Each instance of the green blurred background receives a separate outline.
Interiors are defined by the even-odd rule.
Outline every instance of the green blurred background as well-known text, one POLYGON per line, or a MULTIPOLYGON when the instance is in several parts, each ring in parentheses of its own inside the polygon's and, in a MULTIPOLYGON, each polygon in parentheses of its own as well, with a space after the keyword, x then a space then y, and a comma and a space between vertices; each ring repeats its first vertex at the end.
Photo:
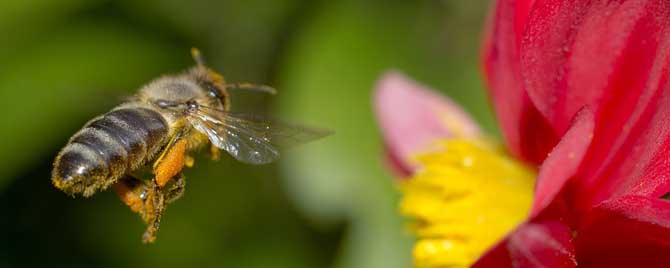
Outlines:
POLYGON ((411 266, 411 238, 396 210, 398 195, 390 173, 386 171, 380 157, 382 150, 378 129, 371 111, 371 96, 374 82, 387 69, 397 69, 452 96, 476 117, 491 134, 496 132, 481 82, 478 63, 480 33, 488 1, 312 1, 308 0, 178 1, 7 0, 0 2, 0 141, 0 267, 64 266, 77 267, 206 267, 272 268, 333 267, 390 268, 411 266), (185 171, 188 179, 185 196, 168 208, 156 244, 144 246, 139 239, 145 228, 138 217, 122 204, 111 190, 88 198, 70 198, 50 185, 51 162, 59 149, 87 120, 108 110, 143 84, 162 74, 178 72, 192 65, 189 47, 200 47, 210 66, 221 71, 229 81, 249 81, 273 85, 281 93, 271 97, 253 93, 235 92, 233 110, 276 114, 285 119, 332 129, 337 134, 288 152, 279 163, 265 166, 247 166, 225 157, 217 163, 198 156, 195 168, 185 171))

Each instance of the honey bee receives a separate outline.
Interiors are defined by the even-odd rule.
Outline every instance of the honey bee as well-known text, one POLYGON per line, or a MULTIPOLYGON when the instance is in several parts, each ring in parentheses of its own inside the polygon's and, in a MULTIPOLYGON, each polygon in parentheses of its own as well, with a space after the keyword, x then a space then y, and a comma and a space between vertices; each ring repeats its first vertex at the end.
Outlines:
POLYGON ((192 167, 194 160, 188 153, 207 146, 213 159, 219 159, 221 148, 239 161, 252 164, 266 164, 280 157, 278 147, 303 143, 326 136, 330 132, 283 123, 260 116, 231 112, 228 89, 232 88, 256 90, 275 94, 271 87, 246 84, 228 84, 220 74, 206 66, 198 49, 191 49, 196 66, 180 74, 161 77, 142 87, 138 93, 110 111, 87 122, 83 128, 73 135, 54 161, 51 180, 55 187, 73 196, 79 194, 88 197, 111 186, 115 189, 121 200, 139 215, 148 226, 143 235, 143 242, 150 243, 155 240, 160 221, 167 204, 174 202, 184 193, 185 181, 182 172, 183 167, 192 167), (147 178, 142 178, 141 174, 152 174, 147 178))

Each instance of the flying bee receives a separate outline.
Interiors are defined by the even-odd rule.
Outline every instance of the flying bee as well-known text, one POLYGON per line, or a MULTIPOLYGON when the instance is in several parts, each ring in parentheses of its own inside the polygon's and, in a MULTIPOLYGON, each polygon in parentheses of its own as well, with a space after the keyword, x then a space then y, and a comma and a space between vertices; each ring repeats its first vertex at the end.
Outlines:
POLYGON ((274 94, 273 88, 248 84, 228 84, 220 74, 206 67, 198 49, 191 49, 196 66, 180 74, 161 77, 142 87, 138 93, 110 111, 89 121, 83 128, 73 135, 55 159, 51 180, 56 187, 71 195, 79 194, 88 197, 111 186, 115 189, 121 200, 140 216, 148 226, 143 236, 143 242, 154 242, 163 212, 168 204, 178 199, 184 193, 185 181, 181 169, 193 166, 193 159, 188 153, 207 146, 213 159, 218 159, 222 149, 239 161, 252 164, 264 164, 276 160, 280 155, 277 147, 302 143, 326 136, 329 132, 279 122, 259 116, 231 112, 228 89, 233 88, 256 90, 274 94), (150 178, 142 178, 141 172, 151 174, 150 178))

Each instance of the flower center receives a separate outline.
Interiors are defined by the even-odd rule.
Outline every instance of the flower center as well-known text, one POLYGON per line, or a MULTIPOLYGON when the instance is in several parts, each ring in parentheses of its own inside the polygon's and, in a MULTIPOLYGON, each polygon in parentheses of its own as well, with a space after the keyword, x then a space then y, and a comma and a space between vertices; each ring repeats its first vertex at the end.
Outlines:
POLYGON ((404 195, 400 205, 401 213, 414 219, 411 228, 418 238, 413 251, 415 267, 469 267, 488 249, 526 218, 531 206, 536 172, 515 160, 500 149, 482 142, 467 140, 449 140, 441 143, 444 148, 438 151, 418 156, 421 167, 410 180, 401 181, 401 188, 404 195))

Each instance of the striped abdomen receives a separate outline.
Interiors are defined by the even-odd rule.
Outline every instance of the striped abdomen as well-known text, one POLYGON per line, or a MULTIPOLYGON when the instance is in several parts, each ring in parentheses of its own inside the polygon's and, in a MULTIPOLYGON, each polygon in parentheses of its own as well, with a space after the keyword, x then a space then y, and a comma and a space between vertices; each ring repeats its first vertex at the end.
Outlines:
POLYGON ((156 153, 167 139, 168 125, 159 113, 145 108, 121 108, 110 112, 91 121, 72 137, 56 158, 52 175, 52 180, 57 187, 68 193, 81 193, 85 196, 90 196, 97 190, 106 188, 128 172, 132 171, 145 163, 147 159, 156 153))

